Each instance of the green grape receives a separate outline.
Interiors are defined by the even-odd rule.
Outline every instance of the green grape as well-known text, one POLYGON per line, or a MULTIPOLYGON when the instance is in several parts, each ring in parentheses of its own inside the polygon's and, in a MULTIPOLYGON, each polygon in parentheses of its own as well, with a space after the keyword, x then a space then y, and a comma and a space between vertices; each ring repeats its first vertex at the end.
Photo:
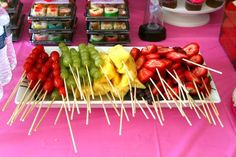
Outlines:
POLYGON ((68 66, 72 65, 73 61, 72 63, 72 58, 68 56, 64 56, 66 57, 63 57, 63 65, 66 67, 70 67, 68 66))
POLYGON ((90 67, 91 61, 90 63, 89 59, 82 59, 82 64, 84 67, 88 66, 86 67, 90 67))
POLYGON ((67 79, 69 75, 69 71, 65 68, 66 69, 61 69, 61 74, 59 75, 63 78, 61 79, 67 79))
POLYGON ((53 91, 51 94, 51 99, 60 100, 61 98, 59 93, 57 89, 55 87, 53 91))
POLYGON ((70 51, 68 47, 66 45, 65 47, 61 47, 60 49, 62 53, 62 55, 65 53, 69 53, 70 51))
POLYGON ((79 44, 78 48, 79 46, 79 50, 86 49, 87 47, 84 43, 80 43, 82 44, 79 44))
POLYGON ((97 59, 95 61, 95 66, 98 67, 102 66, 104 62, 101 58, 97 59))
POLYGON ((79 74, 81 78, 88 76, 87 75, 86 69, 82 67, 79 69, 79 74))
POLYGON ((95 49, 95 46, 93 44, 89 43, 87 45, 88 48, 92 48, 95 49))
POLYGON ((66 83, 68 90, 72 90, 71 86, 72 86, 74 90, 77 86, 76 87, 76 83, 72 75, 70 74, 66 80, 66 83))
POLYGON ((59 46, 60 50, 62 47, 66 47, 66 44, 62 42, 60 42, 58 46, 59 46))
POLYGON ((73 56, 74 57, 79 55, 75 48, 71 48, 70 50, 71 56, 73 56))
POLYGON ((95 67, 92 67, 89 72, 90 72, 90 74, 93 78, 94 74, 99 70, 95 67))
POLYGON ((101 74, 99 71, 96 71, 93 75, 94 80, 95 79, 97 79, 101 78, 102 75, 101 74))
POLYGON ((80 61, 78 62, 73 62, 72 67, 76 69, 79 69, 81 66, 80 61))

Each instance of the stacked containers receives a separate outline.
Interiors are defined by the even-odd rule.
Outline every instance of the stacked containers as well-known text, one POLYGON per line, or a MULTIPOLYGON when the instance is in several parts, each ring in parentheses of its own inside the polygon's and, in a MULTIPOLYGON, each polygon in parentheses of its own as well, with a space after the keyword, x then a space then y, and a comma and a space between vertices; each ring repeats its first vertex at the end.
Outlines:
POLYGON ((24 18, 24 15, 21 15, 22 11, 23 5, 19 0, 1 0, 0 3, 0 7, 3 7, 8 13, 10 17, 10 23, 8 27, 8 28, 13 34, 12 40, 15 41, 17 41, 20 35, 20 33, 24 18))
POLYGON ((74 28, 76 24, 76 7, 74 3, 74 2, 67 0, 58 0, 50 1, 36 0, 34 4, 32 5, 30 13, 28 17, 28 21, 29 21, 31 25, 30 26, 29 31, 31 35, 31 39, 32 43, 36 44, 51 45, 56 45, 60 42, 64 42, 68 44, 70 44, 72 41, 73 34, 74 28))
POLYGON ((86 15, 86 22, 88 42, 89 42, 96 45, 110 45, 121 44, 125 45, 129 43, 130 43, 129 30, 129 14, 128 5, 126 1, 122 0, 91 0, 87 2, 86 15))

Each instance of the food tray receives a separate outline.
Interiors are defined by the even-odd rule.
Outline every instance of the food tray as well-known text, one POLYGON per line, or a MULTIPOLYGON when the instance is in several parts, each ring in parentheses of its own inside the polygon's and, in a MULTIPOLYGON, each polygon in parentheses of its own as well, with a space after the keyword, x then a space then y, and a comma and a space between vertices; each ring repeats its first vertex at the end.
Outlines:
MULTIPOLYGON (((212 88, 210 97, 212 101, 216 103, 220 103, 221 101, 217 90, 215 84, 213 80, 211 82, 211 86, 212 88)), ((22 97, 27 88, 26 86, 20 86, 20 87, 17 92, 15 100, 16 105, 17 104, 19 104, 22 97)), ((95 99, 91 101, 92 108, 100 108, 102 107, 102 103, 100 99, 97 97, 95 97, 95 99)), ((174 101, 171 100, 169 101, 160 100, 160 103, 162 107, 167 107, 167 102, 173 107, 177 107, 174 105, 174 101)), ((46 52, 49 53, 55 50, 59 52, 60 52, 59 48, 54 46, 47 46, 49 47, 45 47, 46 52)), ((63 102, 61 101, 55 101, 54 103, 53 101, 52 107, 57 108, 59 108, 63 102)), ((111 108, 112 106, 110 101, 105 97, 103 97, 104 103, 109 109, 109 107, 111 108)), ((126 99, 122 102, 124 103, 125 107, 131 108, 131 100, 126 99)), ((104 47, 96 47, 97 50, 101 52, 107 52, 107 50, 111 47, 106 47, 102 46, 104 47)), ((43 107, 47 107, 51 102, 50 98, 46 98, 42 105, 43 107)), ((84 101, 77 101, 77 104, 78 102, 80 108, 84 108, 87 107, 86 102, 84 101)), ((199 100, 195 100, 196 103, 200 105, 201 105, 201 101, 199 100)), ((133 48, 131 47, 125 47, 126 50, 129 51, 133 48)), ((145 107, 144 101, 140 100, 140 104, 144 106, 145 107)), ((116 103, 119 105, 122 103, 118 100, 116 100, 116 103)), ((70 104, 73 104, 74 101, 70 101, 70 104)), ((74 46, 73 46, 73 48, 78 48, 74 46)), ((211 101, 207 100, 208 103, 211 101)), ((187 104, 187 101, 186 102, 187 104)))
MULTIPOLYGON (((129 34, 117 34, 115 35, 118 35, 118 40, 116 41, 106 41, 106 38, 105 37, 108 36, 113 36, 114 34, 105 34, 104 37, 105 38, 101 41, 92 41, 91 39, 91 35, 93 34, 88 34, 88 42, 93 44, 96 45, 108 45, 106 46, 111 45, 115 45, 117 44, 126 45, 130 43, 130 39, 129 34), (119 39, 121 35, 123 35, 127 38, 125 40, 121 40, 119 39)), ((102 34, 103 36, 103 33, 102 34)))
MULTIPOLYGON (((50 28, 36 29, 32 28, 32 23, 29 29, 29 33, 59 33, 57 32, 64 33, 72 33, 74 28, 75 27, 77 22, 77 17, 75 20, 71 21, 48 21, 48 23, 46 24, 52 23, 50 24, 55 23, 61 23, 62 27, 65 27, 63 28, 50 28)), ((46 20, 45 22, 47 22, 46 20)))
POLYGON ((55 16, 57 17, 50 16, 52 17, 48 16, 32 16, 31 14, 31 10, 28 17, 29 22, 30 21, 52 21, 67 20, 73 20, 75 16, 76 12, 76 6, 71 4, 68 4, 68 5, 71 9, 71 15, 69 16, 55 16))
POLYGON ((129 23, 128 21, 118 21, 123 23, 124 23, 126 27, 125 29, 115 29, 114 24, 114 23, 119 22, 117 21, 109 21, 110 24, 111 22, 112 28, 113 29, 105 29, 101 27, 101 26, 103 22, 98 21, 94 22, 96 21, 88 21, 87 24, 87 32, 88 34, 101 33, 105 34, 108 33, 128 33, 130 28, 129 27, 129 23), (92 23, 96 23, 97 24, 96 29, 92 24, 92 23))
POLYGON ((32 34, 31 39, 30 37, 30 41, 34 44, 37 45, 41 44, 39 45, 58 45, 58 43, 63 42, 67 44, 71 43, 72 42, 73 34, 74 33, 51 33, 46 35, 50 35, 61 34, 61 38, 63 39, 59 40, 35 40, 35 34, 32 34))

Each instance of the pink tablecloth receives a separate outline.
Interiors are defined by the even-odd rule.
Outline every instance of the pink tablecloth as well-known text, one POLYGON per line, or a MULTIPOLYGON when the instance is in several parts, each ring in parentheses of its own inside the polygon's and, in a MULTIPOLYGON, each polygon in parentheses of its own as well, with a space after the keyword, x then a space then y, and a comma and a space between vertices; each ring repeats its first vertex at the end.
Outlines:
MULTIPOLYGON (((7 111, 0 114, 0 156, 11 157, 19 156, 32 157, 58 157, 73 156, 88 157, 93 156, 141 157, 145 156, 150 157, 157 157, 159 156, 172 157, 176 156, 181 157, 187 156, 196 157, 226 157, 236 156, 236 116, 232 114, 230 107, 233 88, 236 87, 236 74, 233 68, 218 41, 219 29, 222 16, 221 11, 211 14, 211 20, 209 24, 201 27, 193 28, 182 28, 166 25, 168 39, 160 43, 166 45, 177 45, 182 46, 189 42, 196 41, 201 45, 201 51, 208 65, 222 71, 223 75, 212 73, 215 82, 221 96, 222 102, 217 104, 224 127, 222 129, 219 124, 216 126, 210 126, 206 120, 199 120, 192 110, 185 110, 194 126, 190 127, 175 108, 171 110, 167 109, 164 110, 165 122, 163 128, 158 121, 150 120, 146 120, 139 110, 135 118, 131 118, 130 122, 124 121, 123 128, 123 135, 119 137, 118 132, 119 119, 112 110, 108 110, 111 121, 111 126, 107 125, 103 111, 100 109, 93 110, 88 127, 85 124, 85 111, 83 110, 80 116, 76 116, 72 123, 77 146, 78 146, 78 154, 74 154, 65 115, 63 115, 56 126, 52 125, 58 109, 51 110, 39 130, 30 137, 27 133, 33 119, 32 115, 24 124, 18 121, 11 127, 7 126, 6 123, 16 104, 12 102, 7 111)), ((9 96, 20 76, 22 72, 22 65, 24 60, 33 46, 29 43, 28 26, 25 20, 20 41, 14 44, 17 53, 18 65, 13 74, 13 79, 10 84, 4 87, 5 96, 0 103, 3 104, 9 96)), ((148 43, 140 41, 137 35, 139 25, 143 20, 144 1, 130 1, 131 21, 130 19, 132 45, 139 46, 148 44, 148 43)), ((77 1, 78 11, 78 28, 75 34, 75 44, 82 42, 86 42, 84 10, 84 2, 77 1)), ((24 11, 27 15, 32 2, 24 0, 24 11)), ((131 115, 130 110, 127 114, 131 115)))

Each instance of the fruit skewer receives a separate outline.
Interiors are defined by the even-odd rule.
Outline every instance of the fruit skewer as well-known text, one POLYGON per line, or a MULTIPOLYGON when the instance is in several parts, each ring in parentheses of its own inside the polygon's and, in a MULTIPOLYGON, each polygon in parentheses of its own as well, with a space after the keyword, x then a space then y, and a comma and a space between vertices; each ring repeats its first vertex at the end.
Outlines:
POLYGON ((110 120, 108 114, 106 110, 106 107, 105 107, 103 99, 100 93, 99 94, 100 100, 101 100, 104 113, 107 121, 108 125, 111 125, 110 120))

